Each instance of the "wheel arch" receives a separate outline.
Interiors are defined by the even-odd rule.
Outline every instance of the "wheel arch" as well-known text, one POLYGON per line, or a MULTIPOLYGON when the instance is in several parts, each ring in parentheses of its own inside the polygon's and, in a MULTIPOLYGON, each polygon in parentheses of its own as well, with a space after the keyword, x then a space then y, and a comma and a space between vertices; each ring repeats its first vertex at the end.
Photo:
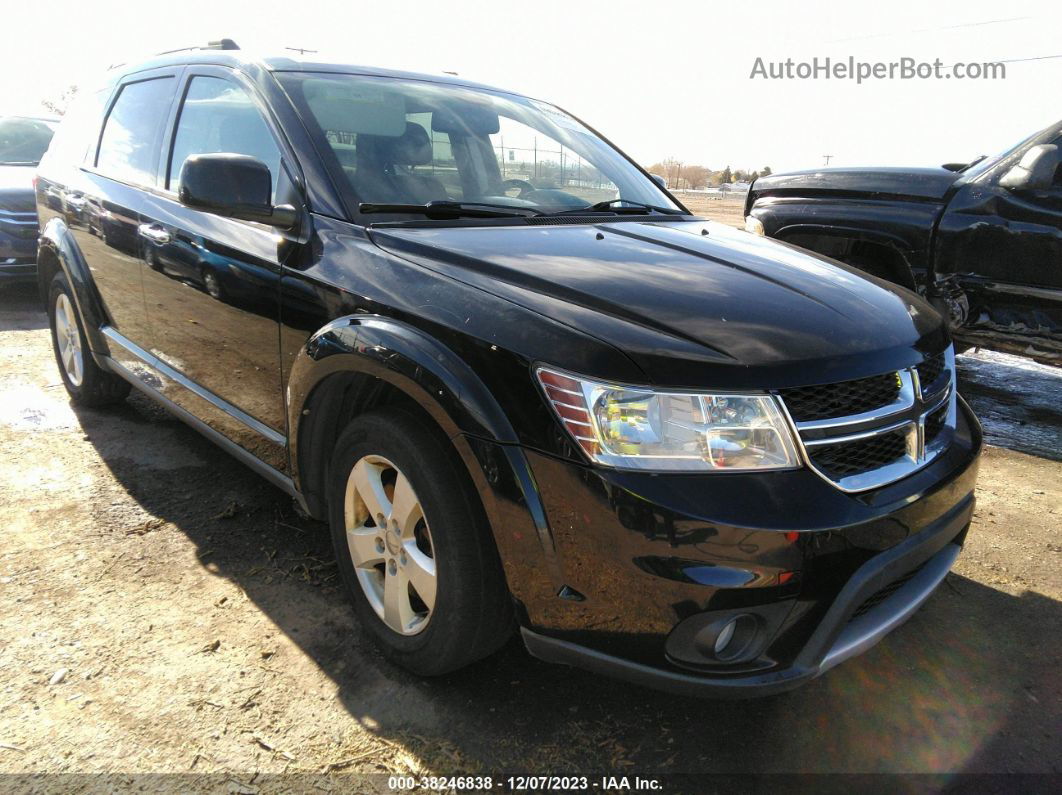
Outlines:
POLYGON ((43 302, 47 303, 51 283, 58 272, 64 273, 72 288, 76 307, 91 351, 95 353, 107 352, 109 348, 100 330, 107 322, 107 316, 88 266, 66 224, 60 217, 54 217, 43 228, 39 239, 37 259, 38 269, 38 290, 43 302))
POLYGON ((309 513, 319 519, 327 515, 328 462, 340 428, 363 412, 388 405, 403 405, 429 418, 450 442, 469 477, 490 524, 512 594, 519 602, 555 592, 563 583, 552 534, 535 478, 506 414, 471 367, 439 341, 405 323, 374 315, 357 315, 336 319, 315 333, 297 354, 288 379, 289 446, 292 477, 309 513), (545 560, 545 566, 529 576, 522 562, 536 555, 545 560))
POLYGON ((889 280, 914 291, 918 288, 917 270, 924 270, 925 252, 911 248, 911 242, 907 237, 882 230, 828 225, 794 224, 777 229, 773 235, 776 239, 813 250, 857 267, 859 258, 870 258, 882 267, 883 272, 872 274, 889 280), (844 247, 847 252, 841 253, 838 247, 844 247))
POLYGON ((297 355, 288 380, 289 448, 291 452, 293 479, 315 516, 323 509, 325 476, 322 451, 335 438, 340 426, 368 410, 385 405, 404 404, 427 416, 449 438, 473 475, 479 467, 471 465, 475 457, 463 436, 469 435, 503 443, 515 443, 518 439, 508 419, 489 391, 467 364, 439 342, 407 324, 379 316, 359 315, 336 319, 315 333, 297 355))

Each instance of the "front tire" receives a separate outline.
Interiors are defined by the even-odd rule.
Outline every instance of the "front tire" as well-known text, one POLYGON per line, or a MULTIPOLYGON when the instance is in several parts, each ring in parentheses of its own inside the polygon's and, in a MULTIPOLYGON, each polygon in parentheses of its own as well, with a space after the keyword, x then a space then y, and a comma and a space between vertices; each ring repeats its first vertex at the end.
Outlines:
POLYGON ((89 349, 72 291, 65 275, 60 272, 53 279, 49 293, 48 312, 54 353, 65 388, 73 401, 86 407, 99 407, 120 402, 130 393, 129 383, 98 366, 89 349))
POLYGON ((218 275, 213 271, 208 269, 204 269, 201 273, 201 281, 205 290, 210 297, 220 301, 224 300, 225 294, 218 275))
POLYGON ((507 640, 512 628, 511 603, 490 530, 477 497, 448 441, 426 420, 409 411, 392 409, 364 414, 352 422, 338 439, 331 461, 329 499, 330 521, 338 566, 359 617, 389 659, 418 675, 433 676, 451 672, 493 652, 507 640))

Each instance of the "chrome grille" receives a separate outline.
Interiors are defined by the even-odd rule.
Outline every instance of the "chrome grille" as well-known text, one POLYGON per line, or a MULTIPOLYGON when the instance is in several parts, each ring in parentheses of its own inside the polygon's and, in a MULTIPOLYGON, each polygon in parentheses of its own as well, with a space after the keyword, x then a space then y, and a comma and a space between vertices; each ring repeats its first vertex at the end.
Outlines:
POLYGON ((918 374, 920 387, 925 394, 933 393, 937 388, 937 383, 944 371, 945 367, 945 358, 943 353, 927 359, 915 367, 918 374))
POLYGON ((0 208, 0 230, 11 236, 27 239, 34 238, 38 235, 38 220, 35 212, 16 212, 0 208))
POLYGON ((892 432, 868 437, 852 442, 823 445, 812 448, 807 452, 818 468, 833 479, 837 479, 877 469, 894 462, 905 456, 907 448, 907 433, 902 429, 892 432))
POLYGON ((800 438, 807 463, 813 470, 845 491, 854 492, 877 488, 900 479, 925 466, 947 447, 955 427, 957 406, 954 379, 954 352, 951 348, 913 367, 860 380, 782 390, 778 393, 800 438))
POLYGON ((945 428, 947 423, 948 405, 946 403, 938 409, 930 413, 925 420, 925 444, 928 446, 933 443, 945 428))
POLYGON ((895 401, 901 386, 900 381, 895 373, 887 373, 878 376, 831 384, 795 388, 782 390, 781 394, 793 419, 799 422, 857 414, 883 407, 895 401))

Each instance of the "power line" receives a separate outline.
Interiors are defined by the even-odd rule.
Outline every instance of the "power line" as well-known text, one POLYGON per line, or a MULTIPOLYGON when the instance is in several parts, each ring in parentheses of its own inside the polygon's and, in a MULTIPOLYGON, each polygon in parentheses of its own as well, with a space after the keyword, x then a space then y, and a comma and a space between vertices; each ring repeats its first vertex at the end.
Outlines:
POLYGON ((831 40, 825 43, 839 43, 853 41, 857 41, 916 33, 941 31, 1008 23, 1033 19, 1029 16, 1017 17, 959 24, 934 28, 914 29, 906 31, 897 31, 831 40))
POLYGON ((1055 54, 1057 55, 1052 55, 1013 59, 1005 60, 995 61, 992 63, 1011 63, 1028 62, 1062 58, 1062 54, 1055 54))

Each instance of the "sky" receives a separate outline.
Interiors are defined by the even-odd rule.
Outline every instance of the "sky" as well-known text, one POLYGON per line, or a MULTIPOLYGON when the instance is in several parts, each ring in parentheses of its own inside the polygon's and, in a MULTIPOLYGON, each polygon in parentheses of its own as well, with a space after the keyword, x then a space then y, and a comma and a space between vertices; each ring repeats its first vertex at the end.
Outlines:
POLYGON ((464 77, 551 101, 574 113, 646 166, 667 157, 715 168, 790 170, 834 165, 936 165, 1000 151, 1062 116, 1062 4, 1055 0, 893 1, 868 7, 847 0, 726 2, 576 2, 480 0, 374 2, 317 0, 232 2, 94 0, 90 3, 51 0, 46 22, 36 3, 8 3, 0 36, 0 113, 41 113, 41 99, 57 97, 68 85, 86 83, 113 63, 134 61, 153 53, 228 36, 251 52, 282 52, 285 46, 319 50, 318 58, 431 72, 454 71, 464 77), (755 63, 816 58, 874 62, 904 59, 955 62, 1009 61, 1005 80, 882 80, 862 83, 833 80, 765 80, 751 77, 755 63))

